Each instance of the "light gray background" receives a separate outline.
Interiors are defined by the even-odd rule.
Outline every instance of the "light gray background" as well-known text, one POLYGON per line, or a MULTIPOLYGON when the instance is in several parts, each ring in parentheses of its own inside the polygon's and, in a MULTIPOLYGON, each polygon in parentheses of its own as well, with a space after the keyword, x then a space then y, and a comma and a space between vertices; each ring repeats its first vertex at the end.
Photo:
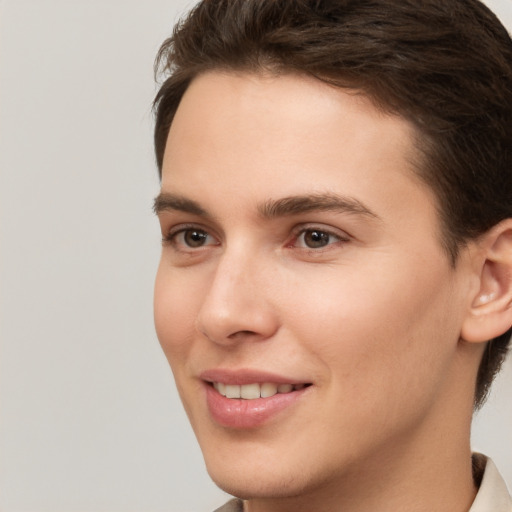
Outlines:
MULTIPOLYGON (((226 497, 211 484, 173 386, 170 371, 158 345, 152 323, 152 286, 159 253, 159 232, 150 207, 158 186, 151 145, 151 102, 155 91, 151 66, 159 44, 168 36, 177 16, 193 3, 182 0, 0 0, 0 233, 1 255, 0 286, 0 511, 5 512, 54 512, 209 511, 222 503, 226 497)), ((492 455, 512 485, 512 360, 508 361, 486 408, 475 418, 474 447, 492 455)), ((512 27, 512 0, 489 0, 488 4, 512 27)))

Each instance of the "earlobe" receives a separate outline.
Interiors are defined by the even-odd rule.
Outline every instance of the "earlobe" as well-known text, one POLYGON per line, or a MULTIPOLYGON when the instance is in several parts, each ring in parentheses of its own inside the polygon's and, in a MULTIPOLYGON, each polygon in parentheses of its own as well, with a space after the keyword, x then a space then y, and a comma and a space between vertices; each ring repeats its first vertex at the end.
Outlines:
POLYGON ((480 249, 480 276, 478 293, 473 299, 467 316, 461 329, 461 337, 464 341, 477 343, 486 342, 506 332, 512 325, 512 219, 506 219, 484 234, 479 243, 480 249))

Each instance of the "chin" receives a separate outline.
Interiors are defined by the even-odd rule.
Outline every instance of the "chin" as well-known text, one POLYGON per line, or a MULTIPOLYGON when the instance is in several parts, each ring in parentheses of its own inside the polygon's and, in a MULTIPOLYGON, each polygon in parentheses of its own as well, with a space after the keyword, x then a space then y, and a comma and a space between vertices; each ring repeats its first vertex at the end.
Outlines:
POLYGON ((213 460, 205 459, 208 472, 214 483, 221 489, 229 494, 245 500, 252 499, 284 499, 307 494, 317 488, 322 486, 329 477, 316 474, 313 466, 293 463, 287 465, 282 456, 272 457, 265 460, 241 456, 235 460, 229 457, 213 460), (275 463, 281 458, 281 464, 275 463))
POLYGON ((255 499, 282 499, 302 495, 306 490, 305 486, 300 484, 298 480, 290 476, 286 478, 273 474, 271 475, 263 473, 255 474, 252 472, 248 475, 235 471, 222 471, 221 475, 209 471, 210 476, 216 485, 226 493, 244 500, 255 499))

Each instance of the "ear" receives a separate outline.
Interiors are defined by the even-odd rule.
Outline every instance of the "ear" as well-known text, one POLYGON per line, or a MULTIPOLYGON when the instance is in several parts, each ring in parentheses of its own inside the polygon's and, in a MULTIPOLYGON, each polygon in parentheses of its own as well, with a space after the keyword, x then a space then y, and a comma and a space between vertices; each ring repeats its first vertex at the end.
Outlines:
POLYGON ((473 297, 469 313, 465 319, 461 332, 461 338, 468 342, 486 342, 506 332, 512 325, 512 219, 506 219, 495 226, 479 239, 479 249, 478 266, 480 274, 479 282, 480 286, 477 295, 473 297))

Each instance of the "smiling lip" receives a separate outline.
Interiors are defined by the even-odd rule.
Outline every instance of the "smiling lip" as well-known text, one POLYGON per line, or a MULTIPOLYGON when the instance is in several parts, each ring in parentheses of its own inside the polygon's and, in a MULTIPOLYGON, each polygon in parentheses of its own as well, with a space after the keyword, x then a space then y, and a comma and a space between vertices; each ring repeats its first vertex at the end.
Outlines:
POLYGON ((239 429, 249 429, 258 427, 297 402, 307 390, 310 384, 308 383, 265 372, 247 370, 239 371, 211 370, 202 373, 200 376, 204 383, 207 405, 211 418, 217 423, 225 427, 239 429), (250 398, 230 398, 223 395, 239 397, 237 390, 242 390, 241 394, 250 398), (250 395, 244 395, 248 390, 252 391, 250 395), (257 396, 259 389, 261 396, 257 396))

